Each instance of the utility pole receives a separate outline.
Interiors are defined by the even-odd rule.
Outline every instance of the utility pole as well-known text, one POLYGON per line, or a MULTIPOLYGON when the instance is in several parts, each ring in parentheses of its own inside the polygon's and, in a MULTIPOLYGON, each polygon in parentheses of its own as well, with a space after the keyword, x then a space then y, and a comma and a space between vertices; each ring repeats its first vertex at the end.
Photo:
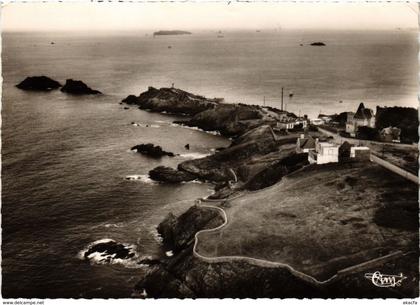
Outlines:
POLYGON ((281 95, 281 109, 283 112, 283 97, 284 89, 282 86, 281 95))

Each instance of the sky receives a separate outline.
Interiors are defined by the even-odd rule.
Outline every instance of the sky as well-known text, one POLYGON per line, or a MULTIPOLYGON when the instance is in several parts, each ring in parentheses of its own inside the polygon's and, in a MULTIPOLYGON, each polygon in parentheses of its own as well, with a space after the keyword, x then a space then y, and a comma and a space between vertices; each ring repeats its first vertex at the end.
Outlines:
POLYGON ((293 3, 273 3, 261 2, 257 3, 235 2, 229 3, 176 3, 90 3, 72 2, 74 3, 11 3, 2 5, 1 18, 2 29, 6 31, 102 31, 117 30, 161 30, 178 29, 182 30, 213 29, 263 29, 267 28, 298 29, 377 29, 418 28, 418 6, 414 3, 293 3))

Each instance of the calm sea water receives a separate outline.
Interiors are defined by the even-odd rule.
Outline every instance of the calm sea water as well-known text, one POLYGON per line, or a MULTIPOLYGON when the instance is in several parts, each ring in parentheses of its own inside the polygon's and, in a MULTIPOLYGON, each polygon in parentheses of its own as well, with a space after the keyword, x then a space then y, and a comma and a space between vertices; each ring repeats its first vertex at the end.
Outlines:
POLYGON ((188 36, 165 36, 153 38, 142 33, 110 33, 106 34, 3 33, 2 162, 2 292, 5 297, 129 297, 133 286, 146 270, 123 265, 93 265, 79 259, 78 253, 90 243, 105 238, 136 245, 139 256, 161 255, 155 227, 169 211, 178 213, 191 206, 195 198, 207 195, 212 190, 210 185, 193 183, 176 186, 153 184, 145 178, 132 181, 124 179, 129 175, 145 175, 151 169, 159 165, 175 166, 193 155, 208 154, 213 147, 228 145, 228 141, 220 137, 171 125, 175 118, 134 109, 124 110, 119 101, 129 94, 138 94, 151 85, 157 87, 174 85, 180 88, 210 97, 224 97, 227 102, 262 103, 264 95, 267 105, 279 106, 281 87, 285 87, 288 110, 315 115, 319 113, 353 110, 361 100, 370 105, 399 105, 417 107, 417 44, 415 32, 301 32, 297 31, 225 32, 223 38, 217 38, 215 32, 208 31, 188 36), (46 75, 62 82, 67 78, 81 79, 93 88, 105 92, 104 96, 74 97, 59 92, 37 93, 20 91, 13 86, 30 75, 46 75), (183 156, 154 160, 128 151, 134 144, 153 142, 183 156), (306 44, 315 41, 325 41, 327 47, 311 47, 306 44), (141 123, 150 127, 132 126, 131 122, 141 123), (191 145, 190 152, 183 149, 186 142, 191 145), (289 102, 288 91, 294 91, 293 99, 289 102))

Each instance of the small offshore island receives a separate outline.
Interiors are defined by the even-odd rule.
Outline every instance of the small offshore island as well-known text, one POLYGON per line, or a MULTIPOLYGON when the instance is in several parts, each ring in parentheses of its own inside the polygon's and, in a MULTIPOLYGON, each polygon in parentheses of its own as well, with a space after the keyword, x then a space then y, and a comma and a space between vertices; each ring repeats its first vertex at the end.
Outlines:
MULTIPOLYGON (((158 298, 187 298, 326 297, 413 297, 418 295, 417 280, 407 281, 398 290, 375 287, 364 275, 378 270, 393 275, 397 270, 410 279, 417 279, 418 249, 418 230, 417 185, 365 158, 342 157, 338 163, 309 164, 307 146, 310 138, 322 141, 330 140, 315 126, 304 127, 306 119, 276 108, 242 104, 225 104, 222 99, 210 99, 175 88, 150 88, 138 96, 130 95, 121 102, 149 111, 185 115, 185 119, 174 123, 219 133, 232 139, 231 146, 218 148, 213 155, 180 163, 176 169, 160 166, 150 171, 149 177, 162 183, 177 183, 194 180, 210 182, 215 185, 215 193, 207 198, 197 199, 194 205, 181 215, 169 214, 156 228, 163 239, 163 248, 172 255, 151 260, 147 274, 135 287, 136 296, 158 298), (291 130, 278 130, 279 122, 286 122, 299 119, 302 124, 291 130)), ((350 149, 348 142, 339 149, 350 149)))
POLYGON ((162 30, 153 33, 153 36, 168 35, 188 35, 192 34, 191 32, 178 30, 162 30))

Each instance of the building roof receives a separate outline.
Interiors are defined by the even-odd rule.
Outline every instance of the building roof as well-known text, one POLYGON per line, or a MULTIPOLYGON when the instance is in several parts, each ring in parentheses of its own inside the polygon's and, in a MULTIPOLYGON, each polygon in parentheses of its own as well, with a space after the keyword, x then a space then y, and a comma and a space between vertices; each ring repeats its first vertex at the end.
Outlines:
POLYGON ((374 115, 372 110, 368 108, 365 108, 364 104, 362 103, 361 102, 357 110, 357 111, 354 116, 355 119, 370 119, 375 116, 374 115))
POLYGON ((309 137, 303 138, 299 138, 299 144, 301 149, 308 149, 315 148, 315 141, 310 135, 309 137))
POLYGON ((340 149, 343 150, 349 149, 354 146, 347 141, 345 141, 340 145, 340 149))

